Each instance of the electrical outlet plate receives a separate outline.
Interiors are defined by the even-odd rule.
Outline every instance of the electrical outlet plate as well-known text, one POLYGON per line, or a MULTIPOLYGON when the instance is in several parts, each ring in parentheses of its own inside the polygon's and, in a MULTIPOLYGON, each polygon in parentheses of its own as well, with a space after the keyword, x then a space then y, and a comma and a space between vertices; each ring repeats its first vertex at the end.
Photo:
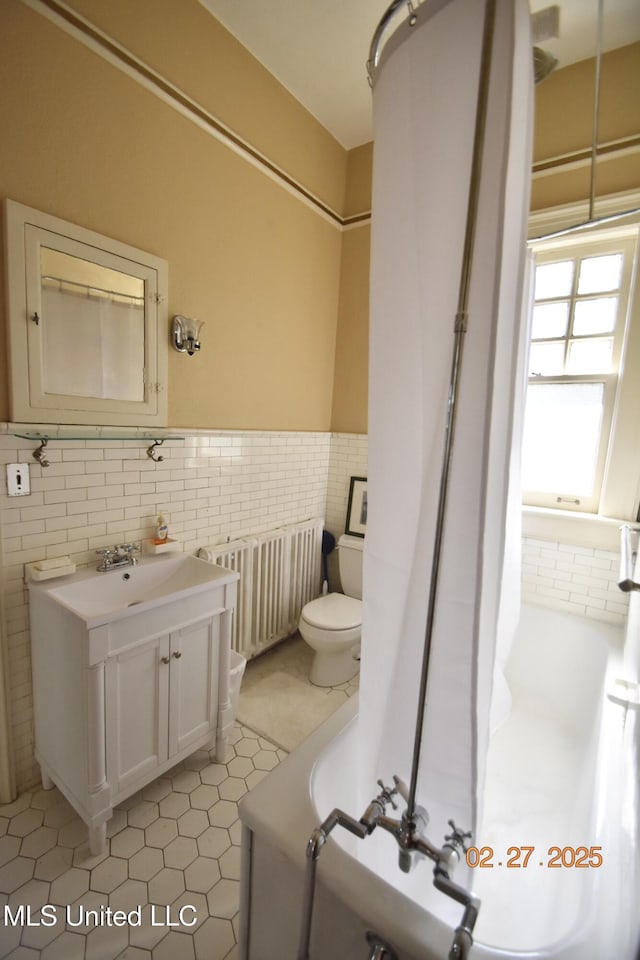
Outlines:
POLYGON ((25 496, 30 494, 30 475, 28 463, 13 463, 7 465, 7 486, 8 496, 25 496))

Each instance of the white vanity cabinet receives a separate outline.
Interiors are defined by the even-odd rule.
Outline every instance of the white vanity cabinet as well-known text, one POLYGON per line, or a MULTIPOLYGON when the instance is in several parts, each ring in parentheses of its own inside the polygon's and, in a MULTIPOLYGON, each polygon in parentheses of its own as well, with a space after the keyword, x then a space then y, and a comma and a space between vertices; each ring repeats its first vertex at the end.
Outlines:
POLYGON ((183 756, 212 735, 212 721, 216 715, 218 700, 217 682, 220 638, 220 616, 213 616, 152 639, 143 641, 107 659, 105 673, 106 703, 114 705, 107 712, 107 778, 119 795, 148 774, 154 777, 159 766, 177 755, 183 756))
MULTIPOLYGON (((116 805, 199 748, 214 747, 217 760, 225 760, 227 736, 233 721, 229 692, 231 620, 236 598, 237 573, 207 564, 203 575, 212 581, 180 589, 174 596, 165 587, 149 589, 150 599, 121 601, 106 613, 79 613, 81 602, 70 603, 64 587, 30 583, 30 602, 36 753, 45 787, 57 786, 88 825, 90 850, 97 854, 104 849, 107 822, 116 805)), ((88 574, 72 587, 97 592, 102 584, 104 596, 125 577, 135 583, 136 567, 129 573, 88 574)), ((184 559, 193 565, 205 563, 189 556, 184 559)))

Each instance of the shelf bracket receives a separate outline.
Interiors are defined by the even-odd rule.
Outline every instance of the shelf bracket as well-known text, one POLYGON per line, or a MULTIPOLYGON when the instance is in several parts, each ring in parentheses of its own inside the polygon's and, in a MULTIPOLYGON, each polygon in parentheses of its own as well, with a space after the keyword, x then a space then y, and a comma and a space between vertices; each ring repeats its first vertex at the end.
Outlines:
POLYGON ((162 462, 165 458, 162 456, 156 456, 155 453, 156 447, 160 446, 164 443, 164 438, 159 440, 154 440, 152 444, 148 447, 146 452, 148 457, 149 457, 155 462, 162 462))

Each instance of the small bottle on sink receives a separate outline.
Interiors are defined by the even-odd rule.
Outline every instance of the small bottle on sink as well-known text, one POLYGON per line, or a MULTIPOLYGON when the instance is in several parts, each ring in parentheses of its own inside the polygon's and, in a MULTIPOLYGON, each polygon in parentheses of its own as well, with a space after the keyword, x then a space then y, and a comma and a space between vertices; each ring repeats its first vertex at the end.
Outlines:
POLYGON ((166 542, 168 538, 168 526, 163 516, 159 515, 157 519, 157 524, 154 542, 156 544, 161 544, 166 542))

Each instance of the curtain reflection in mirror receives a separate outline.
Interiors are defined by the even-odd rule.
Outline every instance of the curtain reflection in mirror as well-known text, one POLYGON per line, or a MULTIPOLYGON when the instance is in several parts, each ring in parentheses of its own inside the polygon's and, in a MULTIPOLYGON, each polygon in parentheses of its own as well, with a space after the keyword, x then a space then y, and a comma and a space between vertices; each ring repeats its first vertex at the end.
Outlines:
POLYGON ((45 392, 51 394, 131 401, 144 400, 145 345, 144 340, 145 315, 144 282, 140 279, 43 247, 41 251, 41 289, 43 352, 43 383, 45 392))

